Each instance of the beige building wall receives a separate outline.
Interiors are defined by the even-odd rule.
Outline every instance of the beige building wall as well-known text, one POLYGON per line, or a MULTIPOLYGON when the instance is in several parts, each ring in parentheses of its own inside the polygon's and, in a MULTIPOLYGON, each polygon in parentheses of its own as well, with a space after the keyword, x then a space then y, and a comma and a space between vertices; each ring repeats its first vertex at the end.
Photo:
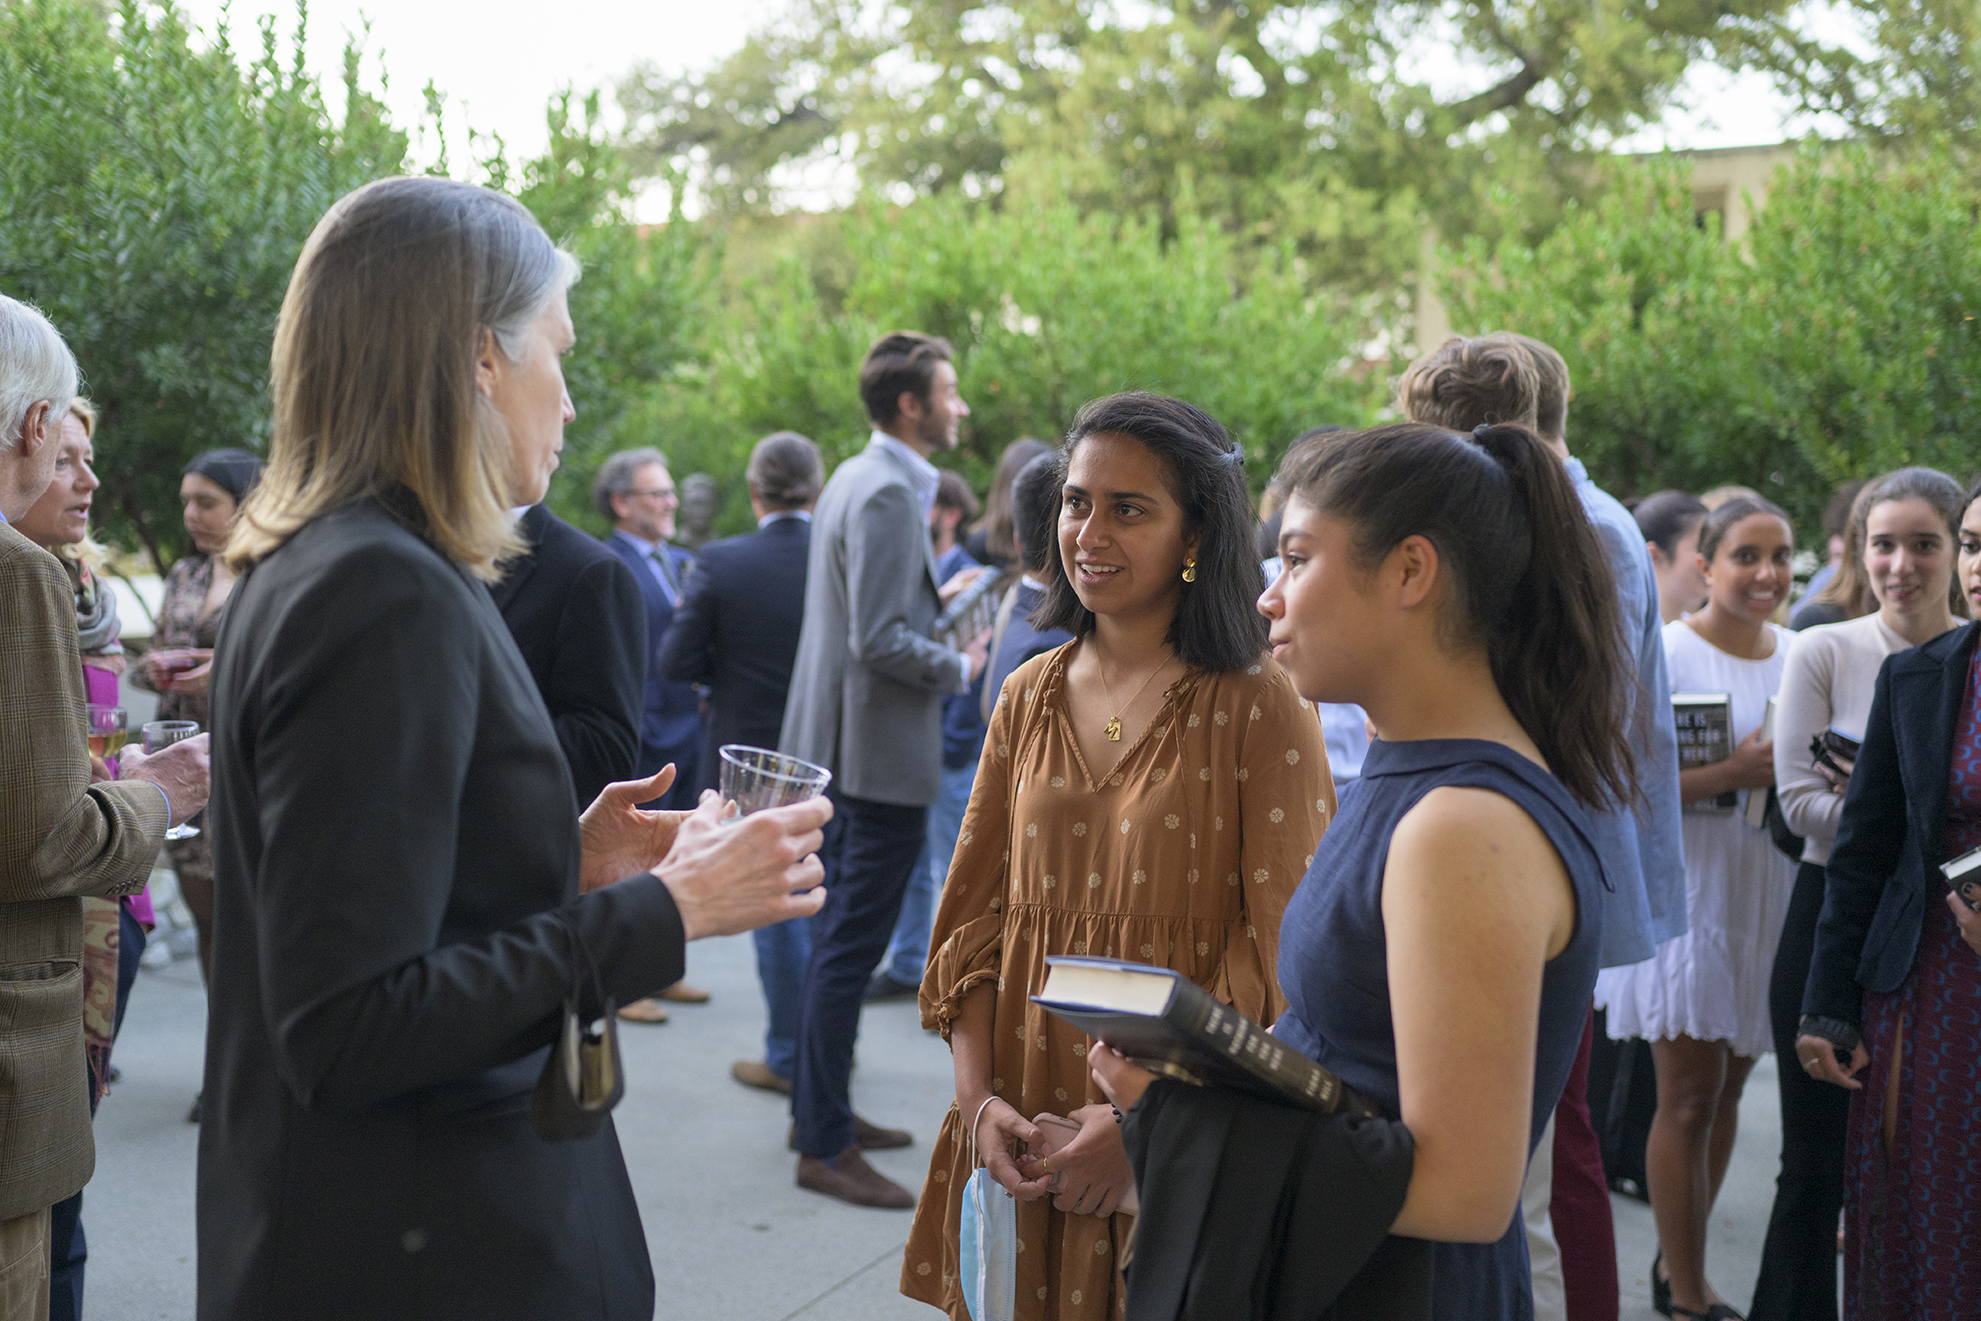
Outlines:
MULTIPOLYGON (((1753 216, 1766 205, 1769 184, 1776 169, 1791 158, 1797 148, 1793 143, 1758 146, 1672 152, 1690 163, 1694 208, 1702 218, 1708 214, 1720 216, 1723 237, 1729 242, 1738 242, 1750 226, 1753 216)), ((1437 345, 1452 333, 1449 315, 1434 287, 1439 235, 1427 227, 1422 242, 1419 277, 1414 301, 1417 353, 1437 345)))

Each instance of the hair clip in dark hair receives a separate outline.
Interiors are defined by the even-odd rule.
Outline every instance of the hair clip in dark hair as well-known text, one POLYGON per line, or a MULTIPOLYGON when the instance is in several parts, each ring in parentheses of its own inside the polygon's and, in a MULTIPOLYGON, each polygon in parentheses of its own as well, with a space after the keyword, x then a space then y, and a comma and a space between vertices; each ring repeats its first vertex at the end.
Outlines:
POLYGON ((1234 441, 1231 448, 1224 456, 1224 461, 1235 467, 1243 467, 1244 453, 1242 444, 1234 441))
POLYGON ((1481 423, 1472 430, 1472 434, 1475 439, 1482 442, 1486 439, 1487 433, 1493 429, 1494 424, 1490 423, 1481 423))

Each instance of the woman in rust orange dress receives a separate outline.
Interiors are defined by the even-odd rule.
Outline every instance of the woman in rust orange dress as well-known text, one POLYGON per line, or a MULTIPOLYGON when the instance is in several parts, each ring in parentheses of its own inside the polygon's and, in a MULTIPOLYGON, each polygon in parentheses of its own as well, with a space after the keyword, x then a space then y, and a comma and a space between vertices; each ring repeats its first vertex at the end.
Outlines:
POLYGON ((1318 717, 1266 654, 1264 624, 1252 607, 1264 583, 1254 552, 1241 456, 1220 425, 1196 408, 1160 396, 1126 393, 1083 408, 1068 439, 1057 539, 1061 569, 1034 623, 1066 628, 1076 640, 1021 667, 1002 686, 942 901, 921 996, 923 1020, 952 1044, 958 1096, 939 1134, 904 1259, 902 1292, 965 1319, 956 1248, 962 1189, 974 1166, 969 1124, 988 1170, 1018 1199, 1018 1314, 1028 1320, 1119 1317, 1125 1303, 1118 1258, 1132 1220, 1116 1210, 1133 1184, 1111 1109, 1087 1073, 1088 1038, 1030 1004, 1051 954, 1112 957, 1175 968, 1251 1017, 1269 1024, 1282 1007, 1274 966, 1279 919, 1335 806, 1318 717), (1049 1112, 1078 1124, 1078 1136, 1056 1143, 1032 1121, 1049 1112))

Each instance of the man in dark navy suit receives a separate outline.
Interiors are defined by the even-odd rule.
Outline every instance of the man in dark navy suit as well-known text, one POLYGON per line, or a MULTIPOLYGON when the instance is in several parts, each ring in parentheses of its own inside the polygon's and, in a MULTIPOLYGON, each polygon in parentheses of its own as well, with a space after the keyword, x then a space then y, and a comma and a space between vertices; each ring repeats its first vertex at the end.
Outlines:
MULTIPOLYGON (((758 442, 745 474, 759 529, 746 535, 705 544, 660 650, 660 663, 668 680, 707 685, 711 701, 700 759, 702 786, 717 786, 720 746, 733 743, 776 749, 803 619, 811 509, 824 483, 823 463, 815 443, 794 432, 780 431, 758 442)), ((759 973, 768 1011, 764 1059, 735 1061, 731 1075, 747 1086, 788 1094, 793 1074, 803 978, 810 951, 807 919, 798 919, 761 928, 754 933, 759 973)))
MULTIPOLYGON (((663 810, 691 810, 696 804, 700 783, 698 764, 702 738, 701 697, 692 685, 669 680, 659 661, 660 649, 681 599, 693 558, 686 550, 667 544, 674 533, 678 495, 664 456, 656 449, 642 448, 614 453, 603 463, 591 489, 594 507, 615 523, 605 545, 629 567, 644 599, 647 631, 645 699, 636 777, 650 776, 672 762, 678 775, 667 794, 644 807, 663 810)), ((665 1010, 650 1000, 623 1008, 620 1016, 643 1022, 664 1022, 665 1010)), ((664 999, 690 1003, 707 1001, 707 992, 679 982, 662 993, 664 999)))
POLYGON ((638 763, 648 664, 646 614, 638 582, 624 563, 600 543, 537 504, 522 513, 517 529, 532 549, 490 590, 548 708, 570 771, 577 808, 582 812, 608 783, 632 779, 638 763))
POLYGON ((645 448, 615 453, 604 462, 591 490, 594 506, 615 524, 605 545, 631 569, 645 602, 649 648, 645 701, 637 776, 650 776, 672 761, 679 774, 668 794, 650 808, 692 810, 699 792, 698 761, 702 736, 700 697, 691 684, 671 681, 658 662, 660 648, 680 602, 693 556, 667 543, 674 533, 678 496, 663 455, 657 449, 645 448))

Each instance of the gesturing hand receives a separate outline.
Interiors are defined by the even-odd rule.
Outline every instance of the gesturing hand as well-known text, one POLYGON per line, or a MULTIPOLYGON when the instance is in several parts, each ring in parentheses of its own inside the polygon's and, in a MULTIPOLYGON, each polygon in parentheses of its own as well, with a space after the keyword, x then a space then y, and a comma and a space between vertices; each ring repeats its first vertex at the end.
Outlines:
POLYGON ((1134 1178, 1112 1110, 1108 1105, 1088 1105, 1068 1115, 1080 1124, 1080 1132, 1056 1151, 1048 1146, 1037 1154, 1019 1158, 1019 1167, 1028 1177, 1045 1179, 1054 1197, 1055 1209, 1074 1214, 1108 1216, 1116 1212, 1125 1196, 1134 1189, 1134 1178))
POLYGON ((672 893, 688 939, 740 932, 817 913, 824 903, 823 868, 816 854, 823 841, 822 828, 832 815, 831 802, 823 796, 756 812, 740 819, 725 819, 728 806, 712 791, 704 791, 700 806, 681 820, 671 848, 655 872, 672 893))
POLYGON ((666 793, 677 775, 672 762, 651 778, 608 784, 581 816, 581 893, 653 869, 673 847, 681 822, 690 814, 678 811, 658 812, 639 810, 637 804, 654 800, 666 793))

